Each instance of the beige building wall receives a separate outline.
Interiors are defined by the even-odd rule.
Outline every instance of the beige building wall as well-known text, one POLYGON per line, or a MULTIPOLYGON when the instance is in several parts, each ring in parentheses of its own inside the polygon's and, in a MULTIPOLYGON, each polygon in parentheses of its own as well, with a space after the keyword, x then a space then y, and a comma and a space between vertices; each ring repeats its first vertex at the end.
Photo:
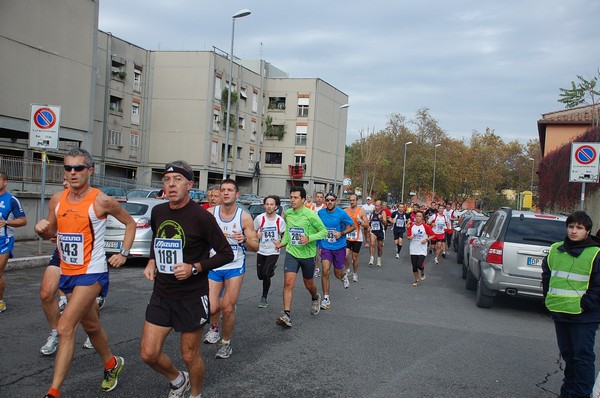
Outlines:
POLYGON ((546 129, 545 154, 547 154, 561 147, 566 144, 573 142, 574 138, 584 133, 590 127, 583 125, 548 125, 546 129))
POLYGON ((61 105, 60 138, 81 141, 86 149, 91 146, 88 132, 91 127, 92 92, 93 88, 92 80, 94 65, 95 37, 97 31, 98 5, 97 1, 87 0, 63 0, 58 7, 56 3, 43 0, 22 0, 18 1, 3 1, 0 11, 0 69, 2 75, 0 82, 0 127, 3 136, 13 136, 19 138, 19 144, 26 149, 28 141, 30 110, 31 103, 61 105))

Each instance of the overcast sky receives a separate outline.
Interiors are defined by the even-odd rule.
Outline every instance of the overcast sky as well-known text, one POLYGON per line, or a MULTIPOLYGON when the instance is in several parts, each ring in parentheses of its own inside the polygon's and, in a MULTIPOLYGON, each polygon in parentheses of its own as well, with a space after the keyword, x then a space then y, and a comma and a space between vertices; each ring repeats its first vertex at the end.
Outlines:
POLYGON ((390 114, 399 113, 410 119, 420 107, 428 107, 442 129, 455 139, 469 138, 473 129, 482 132, 489 126, 506 141, 516 139, 523 143, 537 137, 537 121, 544 113, 564 108, 558 101, 560 87, 567 88, 578 74, 591 79, 600 68, 600 50, 598 28, 600 0, 424 0, 420 1, 346 0, 220 0, 100 0, 100 29, 149 50, 210 50, 215 46, 229 53, 231 36, 231 16, 247 7, 253 14, 236 21, 234 55, 244 59, 263 59, 293 76, 320 78, 349 95, 348 132, 347 143, 356 140, 360 131, 384 128, 390 114))

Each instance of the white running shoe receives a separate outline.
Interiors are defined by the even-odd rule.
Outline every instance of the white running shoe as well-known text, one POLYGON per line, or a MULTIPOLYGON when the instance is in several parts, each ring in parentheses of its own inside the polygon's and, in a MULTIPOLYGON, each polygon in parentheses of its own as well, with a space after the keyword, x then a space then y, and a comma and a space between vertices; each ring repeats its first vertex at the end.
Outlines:
POLYGON ((369 266, 372 267, 374 263, 374 258, 375 257, 371 256, 369 262, 369 266))
POLYGON ((348 274, 344 274, 343 279, 342 277, 342 282, 345 289, 347 289, 349 287, 349 283, 348 274))
POLYGON ((435 264, 439 264, 438 258, 436 256, 434 259, 435 264))
POLYGON ((320 277, 321 276, 321 272, 319 268, 316 268, 314 272, 314 273, 313 277, 316 278, 320 277))
POLYGON ((204 339, 204 343, 207 344, 215 344, 219 342, 220 340, 220 335, 218 331, 211 328, 206 334, 204 339))
POLYGON ((60 301, 58 302, 60 314, 62 314, 63 313, 68 302, 66 297, 62 298, 58 300, 60 301))
POLYGON ((97 296, 96 300, 100 310, 101 309, 104 307, 106 299, 104 296, 97 296))
POLYGON ((358 282, 358 275, 357 273, 353 273, 352 280, 353 278, 353 282, 358 282))
POLYGON ((324 298, 321 302, 320 307, 321 309, 326 310, 331 308, 331 303, 329 298, 324 298))
POLYGON ((51 335, 49 336, 45 345, 41 347, 40 352, 43 355, 47 355, 45 356, 51 355, 55 353, 58 347, 59 342, 59 338, 57 334, 51 333, 51 335))
POLYGON ((381 258, 378 258, 377 262, 377 266, 380 267, 382 266, 382 263, 381 258))
POLYGON ((184 378, 184 382, 183 383, 180 387, 176 387, 170 383, 170 391, 168 397, 169 398, 183 398, 185 394, 189 391, 191 387, 188 372, 183 371, 182 373, 184 378))
POLYGON ((94 347, 89 337, 90 336, 88 336, 82 346, 85 349, 94 349, 94 347))
POLYGON ((320 308, 321 294, 319 293, 317 293, 317 299, 313 300, 311 300, 311 305, 310 312, 312 315, 316 315, 320 312, 320 308))
POLYGON ((351 271, 350 268, 345 268, 345 273, 346 275, 350 274, 351 271))
POLYGON ((399 259, 399 255, 398 252, 395 256, 396 259, 399 259))

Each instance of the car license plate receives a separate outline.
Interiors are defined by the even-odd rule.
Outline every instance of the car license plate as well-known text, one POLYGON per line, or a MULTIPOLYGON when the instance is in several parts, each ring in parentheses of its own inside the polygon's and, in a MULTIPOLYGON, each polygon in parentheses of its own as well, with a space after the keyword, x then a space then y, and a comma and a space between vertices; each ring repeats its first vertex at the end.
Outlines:
POLYGON ((532 257, 528 257, 527 260, 527 265, 532 266, 541 266, 542 264, 543 259, 542 258, 532 257))
POLYGON ((121 247, 121 242, 115 241, 105 241, 105 249, 120 249, 121 247))

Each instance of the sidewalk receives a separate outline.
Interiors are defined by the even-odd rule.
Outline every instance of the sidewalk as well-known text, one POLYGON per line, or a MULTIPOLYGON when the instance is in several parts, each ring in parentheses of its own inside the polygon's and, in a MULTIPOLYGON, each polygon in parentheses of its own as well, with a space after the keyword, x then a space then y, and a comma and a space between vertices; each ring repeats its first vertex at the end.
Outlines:
POLYGON ((19 240, 15 242, 13 253, 13 258, 9 260, 6 269, 8 271, 12 269, 20 269, 43 266, 47 264, 56 246, 56 244, 49 241, 42 241, 41 246, 41 253, 40 250, 40 245, 39 240, 19 240))

